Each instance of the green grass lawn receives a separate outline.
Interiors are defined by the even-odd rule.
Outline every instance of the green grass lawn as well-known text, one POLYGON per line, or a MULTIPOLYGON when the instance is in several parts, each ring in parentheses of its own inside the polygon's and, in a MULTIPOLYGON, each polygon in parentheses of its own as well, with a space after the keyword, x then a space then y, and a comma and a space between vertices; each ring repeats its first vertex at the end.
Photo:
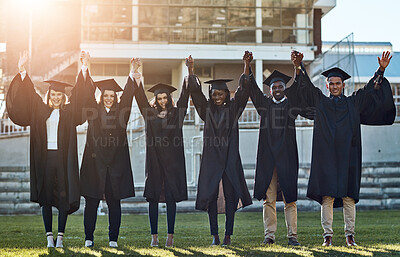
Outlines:
MULTIPOLYGON (((95 247, 90 249, 84 247, 83 215, 72 215, 68 219, 63 249, 48 249, 41 216, 0 216, 0 256, 71 256, 180 256, 307 256, 400 256, 400 211, 394 211, 361 211, 357 212, 356 229, 356 241, 359 246, 355 248, 346 248, 343 227, 343 213, 337 210, 334 214, 334 230, 333 247, 326 248, 321 246, 323 240, 319 212, 298 212, 298 234, 301 247, 288 247, 287 243, 284 217, 282 212, 278 213, 278 227, 276 237, 276 244, 270 247, 261 245, 263 238, 262 212, 237 212, 234 231, 231 247, 210 247, 212 238, 209 234, 208 218, 206 213, 179 213, 176 218, 175 243, 173 248, 150 248, 151 239, 147 215, 123 215, 118 243, 119 249, 108 248, 108 221, 107 216, 99 216, 95 233, 95 247)), ((166 215, 159 215, 159 234, 160 246, 164 245, 166 237, 166 215)), ((224 233, 224 215, 219 215, 221 241, 224 233)), ((53 232, 57 232, 57 219, 54 215, 53 232)))

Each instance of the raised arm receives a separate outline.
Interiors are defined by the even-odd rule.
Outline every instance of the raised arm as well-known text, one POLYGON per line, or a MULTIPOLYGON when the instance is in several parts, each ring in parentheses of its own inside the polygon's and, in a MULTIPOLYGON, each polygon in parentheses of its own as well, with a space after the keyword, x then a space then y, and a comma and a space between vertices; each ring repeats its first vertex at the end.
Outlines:
POLYGON ((193 72, 194 68, 194 61, 191 57, 191 67, 189 70, 188 85, 188 89, 197 112, 202 120, 205 121, 206 119, 207 108, 208 106, 206 97, 204 95, 201 90, 201 85, 199 80, 196 75, 195 76, 193 72))
POLYGON ((390 84, 388 80, 384 76, 384 71, 389 64, 392 57, 388 51, 382 53, 382 57, 378 59, 379 67, 374 75, 364 87, 356 91, 353 95, 355 102, 355 106, 359 109, 361 117, 361 123, 368 125, 388 125, 393 123, 395 116, 395 107, 390 84))
POLYGON ((238 119, 246 106, 247 103, 250 96, 250 82, 249 78, 250 72, 250 62, 252 61, 253 57, 251 52, 247 51, 245 51, 245 53, 243 57, 244 67, 244 72, 241 76, 239 80, 239 85, 235 93, 235 95, 233 101, 233 106, 237 115, 236 116, 238 119))
MULTIPOLYGON (((188 101, 189 97, 188 84, 188 76, 185 76, 182 86, 182 88, 180 96, 177 102, 177 106, 180 119, 182 123, 187 113, 188 101)), ((194 63, 193 59, 190 54, 190 56, 185 60, 186 65, 188 68, 188 74, 193 76, 194 72, 194 63)))
POLYGON ((20 53, 20 57, 18 63, 19 73, 15 76, 10 85, 8 91, 6 99, 6 106, 8 114, 11 120, 16 124, 22 126, 27 126, 31 125, 32 112, 42 112, 47 107, 40 96, 38 95, 30 78, 26 72, 25 66, 28 61, 28 52, 24 51, 23 53, 20 53))
POLYGON ((261 113, 264 108, 265 104, 267 100, 267 96, 263 93, 257 84, 257 83, 252 72, 250 64, 253 59, 253 56, 251 52, 246 51, 244 57, 244 74, 247 74, 249 77, 249 91, 250 97, 258 113, 261 115, 261 113), (246 55, 247 52, 247 57, 246 55))
POLYGON ((295 79, 292 85, 290 90, 284 92, 288 94, 288 98, 294 99, 298 103, 304 108, 313 108, 317 105, 319 101, 324 95, 320 89, 314 86, 309 77, 303 64, 302 65, 303 54, 296 51, 293 51, 291 55, 291 59, 296 71, 295 79))

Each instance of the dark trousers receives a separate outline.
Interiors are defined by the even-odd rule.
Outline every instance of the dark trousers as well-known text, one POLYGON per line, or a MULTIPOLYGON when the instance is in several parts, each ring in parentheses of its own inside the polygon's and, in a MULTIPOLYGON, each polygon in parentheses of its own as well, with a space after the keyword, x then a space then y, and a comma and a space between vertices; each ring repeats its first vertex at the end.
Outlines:
MULTIPOLYGON (((108 216, 109 220, 109 241, 118 241, 119 230, 121 223, 121 205, 120 200, 115 198, 112 191, 111 182, 107 173, 105 188, 105 197, 109 212, 108 216)), ((86 196, 85 198, 84 221, 85 236, 85 240, 94 240, 94 232, 96 224, 97 216, 97 210, 99 205, 100 199, 97 199, 86 196)))
MULTIPOLYGON (((158 202, 149 202, 149 217, 151 230, 151 234, 158 234, 158 202)), ((167 216, 167 220, 168 234, 174 234, 174 228, 176 212, 176 202, 166 202, 167 216)))
MULTIPOLYGON (((225 172, 224 172, 222 177, 223 191, 225 199, 225 235, 232 235, 233 233, 234 219, 235 213, 237 209, 238 201, 239 199, 230 181, 225 172)), ((215 199, 209 203, 208 213, 209 217, 210 229, 211 235, 218 235, 218 224, 217 201, 219 189, 218 188, 215 194, 215 199)))
POLYGON ((61 172, 60 174, 58 156, 59 152, 56 150, 47 150, 47 159, 44 180, 43 189, 41 199, 43 203, 42 210, 42 215, 46 233, 52 232, 52 206, 58 206, 59 211, 58 220, 58 232, 63 233, 65 232, 65 229, 68 215, 66 209, 68 209, 65 199, 65 197, 61 197, 60 191, 64 192, 62 185, 62 179, 56 179, 63 174, 61 172))
MULTIPOLYGON (((46 205, 47 206, 42 206, 42 215, 46 233, 51 232, 52 232, 52 206, 46 205)), ((66 211, 59 211, 58 220, 58 232, 60 233, 64 233, 65 231, 66 224, 68 215, 66 211)))

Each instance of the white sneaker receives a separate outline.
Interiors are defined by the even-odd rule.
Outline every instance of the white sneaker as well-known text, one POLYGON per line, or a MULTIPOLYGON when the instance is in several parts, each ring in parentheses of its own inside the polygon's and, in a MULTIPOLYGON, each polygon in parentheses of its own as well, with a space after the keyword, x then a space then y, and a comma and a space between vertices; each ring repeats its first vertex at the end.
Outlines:
POLYGON ((93 241, 91 240, 86 240, 85 243, 85 247, 93 247, 94 245, 93 241))
POLYGON ((48 235, 47 238, 47 247, 49 248, 53 248, 55 247, 54 243, 54 239, 53 235, 48 235))
POLYGON ((63 248, 63 235, 58 235, 57 237, 56 244, 56 248, 63 248))
POLYGON ((116 241, 110 241, 109 244, 109 246, 113 248, 117 248, 118 246, 116 241))

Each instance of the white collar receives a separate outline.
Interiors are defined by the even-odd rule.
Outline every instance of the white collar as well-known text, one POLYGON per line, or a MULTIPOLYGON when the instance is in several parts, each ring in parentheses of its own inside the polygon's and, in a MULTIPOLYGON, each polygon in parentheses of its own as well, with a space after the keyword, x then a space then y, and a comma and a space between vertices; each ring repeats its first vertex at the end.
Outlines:
POLYGON ((106 107, 105 107, 107 114, 110 110, 110 108, 106 107))
POLYGON ((280 100, 279 101, 277 100, 273 97, 272 96, 272 101, 276 104, 277 104, 281 103, 287 99, 287 97, 285 96, 280 100))

